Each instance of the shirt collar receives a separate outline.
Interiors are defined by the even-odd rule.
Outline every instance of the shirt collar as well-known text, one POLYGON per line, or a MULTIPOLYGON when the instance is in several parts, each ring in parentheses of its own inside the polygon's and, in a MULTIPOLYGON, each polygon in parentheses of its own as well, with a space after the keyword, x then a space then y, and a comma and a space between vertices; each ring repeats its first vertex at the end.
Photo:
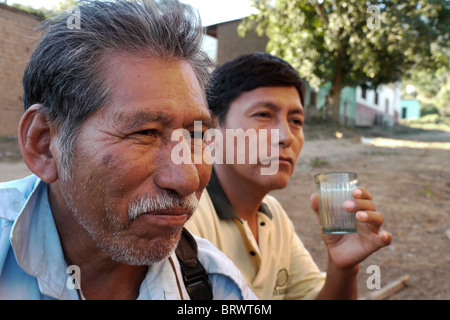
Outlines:
MULTIPOLYGON (((13 224, 11 234, 11 243, 18 265, 27 273, 37 279, 40 291, 44 295, 58 299, 69 299, 73 300, 79 298, 76 290, 70 288, 67 284, 72 274, 68 270, 57 229, 53 217, 48 198, 48 185, 35 176, 32 176, 5 188, 0 190, 0 201, 10 201, 10 206, 0 206, 0 218, 8 220, 13 224)), ((138 299, 179 299, 178 287, 174 281, 173 270, 172 266, 168 259, 150 265, 145 280, 142 282, 138 299)), ((172 252, 171 257, 175 264, 178 278, 182 279, 180 268, 174 252, 172 252)), ((188 297, 187 291, 182 285, 183 296, 188 297)))
POLYGON ((59 236, 50 207, 48 196, 48 185, 38 179, 34 189, 23 208, 19 214, 13 226, 11 234, 11 243, 15 253, 17 261, 21 268, 29 274, 37 278, 42 294, 59 299, 77 299, 77 292, 68 288, 66 284, 69 275, 66 271, 67 266, 61 246, 59 236))
MULTIPOLYGON (((217 214, 220 219, 240 219, 221 186, 217 176, 213 167, 210 180, 207 186, 207 190, 215 209, 217 214)), ((266 215, 272 220, 272 214, 267 205, 263 201, 259 207, 258 211, 266 215)))

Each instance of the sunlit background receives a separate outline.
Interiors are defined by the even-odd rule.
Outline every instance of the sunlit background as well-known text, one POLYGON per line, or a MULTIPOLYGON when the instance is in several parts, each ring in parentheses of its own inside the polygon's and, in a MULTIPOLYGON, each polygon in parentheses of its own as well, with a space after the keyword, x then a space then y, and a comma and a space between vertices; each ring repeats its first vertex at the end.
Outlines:
MULTIPOLYGON (((200 13, 204 25, 209 25, 231 20, 242 18, 248 15, 255 10, 250 7, 250 0, 181 0, 181 2, 189 4, 198 9, 200 13)), ((32 6, 35 8, 39 8, 43 7, 47 9, 51 9, 56 5, 62 1, 60 0, 6 0, 9 5, 14 3, 32 6)))
MULTIPOLYGON (((252 13, 256 13, 255 9, 251 7, 249 0, 180 0, 184 3, 189 4, 198 10, 204 26, 207 26, 228 21, 239 19, 249 16, 252 13)), ((18 4, 32 7, 37 9, 44 8, 49 10, 61 3, 61 0, 7 0, 7 5, 18 4)), ((217 53, 217 40, 210 36, 206 36, 204 42, 203 46, 210 56, 214 58, 217 53)))

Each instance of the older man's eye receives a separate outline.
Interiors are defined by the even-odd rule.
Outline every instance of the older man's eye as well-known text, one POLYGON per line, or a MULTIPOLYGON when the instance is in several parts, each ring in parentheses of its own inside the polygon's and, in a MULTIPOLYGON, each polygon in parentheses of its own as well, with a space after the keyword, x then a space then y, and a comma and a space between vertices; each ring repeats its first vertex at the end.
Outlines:
POLYGON ((158 132, 156 129, 145 129, 147 130, 142 130, 135 133, 135 134, 139 135, 150 136, 156 136, 158 132))
POLYGON ((190 133, 190 138, 193 139, 199 140, 203 140, 204 136, 204 132, 200 131, 193 131, 191 132, 190 133))

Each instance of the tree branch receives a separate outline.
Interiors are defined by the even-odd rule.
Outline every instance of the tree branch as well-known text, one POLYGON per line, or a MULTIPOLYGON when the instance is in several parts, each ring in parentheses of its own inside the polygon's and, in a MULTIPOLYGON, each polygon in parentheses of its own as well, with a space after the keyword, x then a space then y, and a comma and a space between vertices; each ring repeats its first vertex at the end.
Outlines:
POLYGON ((313 5, 316 12, 321 19, 325 26, 328 26, 329 21, 324 10, 323 3, 321 4, 319 4, 317 0, 315 0, 314 2, 313 0, 313 5))

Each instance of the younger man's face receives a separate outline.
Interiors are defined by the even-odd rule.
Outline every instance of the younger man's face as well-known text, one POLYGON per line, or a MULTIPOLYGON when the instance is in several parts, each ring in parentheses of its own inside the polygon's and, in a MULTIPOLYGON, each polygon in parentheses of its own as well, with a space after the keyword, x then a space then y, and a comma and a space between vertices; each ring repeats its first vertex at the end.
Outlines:
POLYGON ((218 127, 224 138, 228 129, 237 130, 241 129, 245 132, 250 129, 255 130, 258 142, 254 143, 247 141, 245 145, 226 141, 223 163, 231 170, 247 181, 256 186, 272 190, 284 188, 293 172, 304 141, 303 129, 304 113, 299 94, 296 87, 260 87, 254 90, 245 92, 232 102, 225 119, 218 127), (247 155, 256 149, 259 156, 257 163, 251 163, 247 157, 244 164, 238 164, 237 155, 243 152, 247 155), (272 166, 278 169, 271 174, 261 174, 261 169, 270 167, 266 161, 270 162, 272 166), (226 162, 226 154, 234 153, 235 160, 226 162), (278 148, 278 154, 274 151, 278 148))

